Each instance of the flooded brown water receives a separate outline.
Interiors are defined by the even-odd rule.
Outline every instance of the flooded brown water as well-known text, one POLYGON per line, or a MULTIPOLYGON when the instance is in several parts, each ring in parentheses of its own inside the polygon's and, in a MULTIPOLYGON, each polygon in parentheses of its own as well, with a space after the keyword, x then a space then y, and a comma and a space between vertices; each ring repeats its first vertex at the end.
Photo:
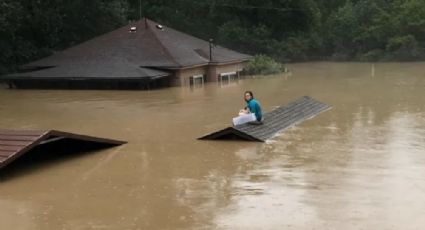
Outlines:
POLYGON ((425 222, 425 63, 392 63, 378 64, 356 63, 306 63, 289 65, 292 74, 244 80, 223 87, 213 82, 200 89, 174 88, 152 91, 126 91, 0 90, 0 128, 53 129, 126 140, 129 144, 119 147, 52 161, 35 167, 0 174, 0 229, 237 229, 423 229, 425 222), (266 111, 304 95, 308 95, 334 106, 332 110, 326 112, 287 131, 266 143, 197 141, 197 137, 226 126, 243 105, 242 96, 246 89, 252 89, 266 111))

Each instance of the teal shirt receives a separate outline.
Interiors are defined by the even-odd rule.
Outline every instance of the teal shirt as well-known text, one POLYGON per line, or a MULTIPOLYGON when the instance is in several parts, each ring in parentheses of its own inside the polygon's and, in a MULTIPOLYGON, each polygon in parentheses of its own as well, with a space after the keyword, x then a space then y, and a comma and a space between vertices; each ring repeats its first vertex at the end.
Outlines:
POLYGON ((251 113, 255 113, 255 115, 257 119, 257 121, 261 121, 262 119, 262 111, 260 103, 255 99, 251 99, 251 100, 247 102, 247 106, 249 109, 251 113))

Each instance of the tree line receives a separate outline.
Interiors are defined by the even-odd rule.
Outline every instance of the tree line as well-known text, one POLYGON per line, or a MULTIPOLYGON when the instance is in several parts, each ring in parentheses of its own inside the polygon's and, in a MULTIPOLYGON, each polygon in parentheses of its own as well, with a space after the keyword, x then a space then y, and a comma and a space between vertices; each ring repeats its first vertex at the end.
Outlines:
POLYGON ((337 60, 383 61, 390 60, 408 61, 425 59, 425 1, 421 0, 248 0, 94 0, 87 1, 80 0, 0 0, 0 73, 14 71, 19 65, 48 55, 126 24, 130 21, 145 17, 206 40, 212 38, 217 44, 249 54, 263 54, 280 61, 337 60))

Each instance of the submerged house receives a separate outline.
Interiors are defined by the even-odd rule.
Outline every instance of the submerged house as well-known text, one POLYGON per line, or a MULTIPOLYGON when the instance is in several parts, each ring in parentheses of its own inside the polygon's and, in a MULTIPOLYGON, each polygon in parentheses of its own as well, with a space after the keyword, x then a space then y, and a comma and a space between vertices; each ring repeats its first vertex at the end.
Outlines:
POLYGON ((50 56, 22 66, 23 72, 5 75, 0 78, 4 82, 8 83, 9 87, 24 88, 148 88, 158 86, 172 86, 187 85, 206 82, 226 80, 238 75, 243 69, 246 62, 253 57, 218 46, 212 46, 210 42, 202 40, 159 24, 148 19, 143 19, 75 46, 54 54, 50 56))

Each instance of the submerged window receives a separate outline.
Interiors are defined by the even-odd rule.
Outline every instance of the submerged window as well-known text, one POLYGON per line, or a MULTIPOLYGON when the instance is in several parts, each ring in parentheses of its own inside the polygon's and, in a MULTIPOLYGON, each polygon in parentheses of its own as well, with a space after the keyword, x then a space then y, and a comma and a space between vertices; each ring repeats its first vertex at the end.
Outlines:
POLYGON ((239 80, 239 76, 238 76, 237 72, 229 72, 225 73, 221 73, 219 76, 219 81, 221 85, 228 85, 239 80))
POLYGON ((191 77, 190 78, 190 86, 197 87, 202 87, 204 84, 204 75, 195 75, 191 77))

